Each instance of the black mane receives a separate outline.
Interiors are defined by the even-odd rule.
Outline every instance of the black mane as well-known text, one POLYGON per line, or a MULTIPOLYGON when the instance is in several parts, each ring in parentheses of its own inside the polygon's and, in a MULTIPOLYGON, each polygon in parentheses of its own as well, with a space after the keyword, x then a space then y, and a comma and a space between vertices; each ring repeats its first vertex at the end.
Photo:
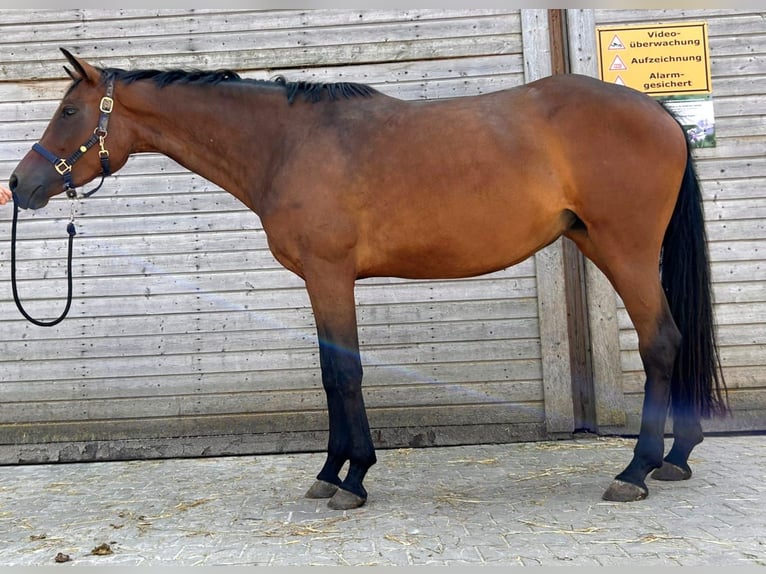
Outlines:
POLYGON ((286 80, 283 76, 279 76, 272 82, 285 87, 288 102, 292 103, 297 95, 303 95, 305 100, 315 102, 321 101, 325 94, 332 101, 342 98, 347 99, 355 97, 368 97, 377 93, 377 90, 368 85, 363 84, 346 82, 326 83, 316 83, 304 81, 291 82, 286 80))
POLYGON ((271 81, 242 78, 237 72, 227 69, 211 71, 174 69, 175 70, 125 70, 117 68, 110 68, 102 71, 107 75, 127 84, 143 80, 152 80, 160 88, 173 84, 215 85, 223 83, 235 82, 266 86, 279 86, 284 88, 288 102, 292 104, 298 96, 303 96, 305 101, 318 102, 325 98, 332 101, 357 97, 369 97, 379 92, 367 84, 345 82, 329 83, 318 83, 303 81, 288 81, 281 75, 271 81))

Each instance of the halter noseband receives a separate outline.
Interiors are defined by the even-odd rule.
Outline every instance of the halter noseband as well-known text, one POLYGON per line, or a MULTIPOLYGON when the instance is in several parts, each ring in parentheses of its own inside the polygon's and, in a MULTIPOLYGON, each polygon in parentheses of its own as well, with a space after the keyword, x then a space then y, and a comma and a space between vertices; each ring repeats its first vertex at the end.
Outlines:
POLYGON ((114 106, 113 94, 114 90, 114 77, 108 77, 105 96, 101 98, 99 106, 100 114, 98 124, 91 137, 67 158, 59 158, 39 143, 33 144, 32 149, 41 155, 51 163, 58 174, 63 178, 64 186, 67 196, 73 199, 78 196, 72 178, 72 170, 75 163, 91 148, 97 143, 99 144, 99 157, 101 165, 101 183, 94 189, 84 194, 83 197, 88 197, 100 189, 105 177, 111 175, 109 160, 109 152, 105 147, 105 140, 108 134, 108 126, 110 115, 114 106))

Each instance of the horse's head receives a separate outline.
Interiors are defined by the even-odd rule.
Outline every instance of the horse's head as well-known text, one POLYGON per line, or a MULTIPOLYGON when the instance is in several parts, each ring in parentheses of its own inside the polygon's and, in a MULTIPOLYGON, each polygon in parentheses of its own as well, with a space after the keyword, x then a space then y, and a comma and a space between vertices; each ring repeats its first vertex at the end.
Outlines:
POLYGON ((74 70, 64 67, 73 81, 38 143, 27 153, 11 176, 9 184, 19 207, 37 209, 46 205, 51 197, 65 191, 73 191, 75 186, 82 186, 100 175, 115 171, 124 164, 128 157, 126 141, 118 146, 118 138, 111 137, 107 140, 108 130, 115 126, 109 123, 114 105, 112 97, 113 84, 105 72, 77 58, 62 48, 63 52, 74 70))

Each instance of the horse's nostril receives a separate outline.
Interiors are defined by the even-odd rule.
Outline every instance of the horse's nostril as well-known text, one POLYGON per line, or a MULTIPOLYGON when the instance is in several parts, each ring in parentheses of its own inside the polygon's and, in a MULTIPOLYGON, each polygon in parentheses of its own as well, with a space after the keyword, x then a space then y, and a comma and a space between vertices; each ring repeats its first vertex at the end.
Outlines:
POLYGON ((9 182, 9 187, 12 192, 14 192, 18 185, 18 178, 15 173, 10 177, 9 182))

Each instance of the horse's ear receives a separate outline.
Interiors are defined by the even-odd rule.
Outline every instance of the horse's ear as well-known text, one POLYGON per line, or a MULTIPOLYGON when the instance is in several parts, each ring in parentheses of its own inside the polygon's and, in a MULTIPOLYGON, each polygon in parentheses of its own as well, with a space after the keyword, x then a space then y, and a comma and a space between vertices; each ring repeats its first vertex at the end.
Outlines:
POLYGON ((81 59, 76 57, 64 48, 60 48, 61 51, 67 59, 74 69, 74 72, 70 71, 65 65, 65 69, 72 79, 76 80, 81 79, 93 84, 95 84, 99 82, 101 75, 97 69, 81 59))

